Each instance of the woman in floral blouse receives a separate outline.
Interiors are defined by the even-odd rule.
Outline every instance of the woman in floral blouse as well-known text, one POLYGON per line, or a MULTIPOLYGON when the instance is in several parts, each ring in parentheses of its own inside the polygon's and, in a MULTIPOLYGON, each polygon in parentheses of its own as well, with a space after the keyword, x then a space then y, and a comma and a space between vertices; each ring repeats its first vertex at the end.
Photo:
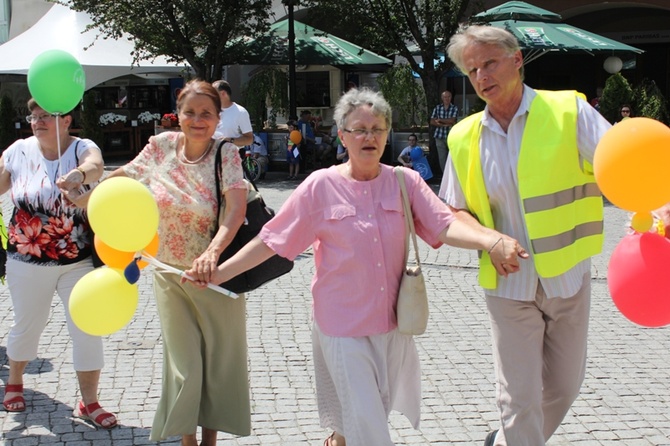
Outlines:
MULTIPOLYGON (((250 435, 250 417, 245 310, 245 298, 232 299, 209 289, 199 289, 189 284, 180 284, 178 275, 156 271, 154 278, 154 290, 161 323, 164 348, 163 386, 150 437, 152 441, 160 441, 170 436, 182 435, 182 446, 197 446, 196 434, 197 426, 202 426, 202 445, 211 446, 216 443, 217 430, 240 435, 250 435)), ((150 138, 149 143, 133 161, 113 172, 110 176, 127 176, 140 181, 152 191, 158 205, 160 220, 158 231, 160 242, 157 259, 181 269, 192 269, 199 279, 207 282, 216 268, 219 257, 245 219, 247 191, 237 147, 229 142, 221 146, 221 184, 226 205, 223 219, 217 228, 217 195, 215 176, 215 155, 220 143, 212 138, 219 120, 220 99, 216 90, 207 82, 191 81, 179 93, 177 104, 181 132, 165 132, 150 138)))
POLYGON ((8 227, 8 240, 7 279, 14 310, 14 322, 8 337, 7 347, 10 369, 3 402, 4 409, 13 413, 26 410, 23 392, 23 374, 28 362, 36 357, 40 337, 49 317, 53 294, 57 291, 64 305, 68 330, 73 342, 73 364, 77 374, 82 398, 75 410, 75 416, 91 420, 98 427, 111 428, 117 425, 116 417, 99 406, 97 394, 100 372, 104 363, 101 337, 88 335, 74 325, 69 315, 68 304, 71 291, 78 280, 93 269, 88 222, 85 210, 77 207, 63 197, 63 193, 80 191, 97 183, 103 173, 103 160, 99 148, 90 140, 73 137, 68 133, 73 118, 68 114, 57 118, 44 110, 32 99, 27 103, 30 114, 27 119, 35 136, 16 141, 0 157, 0 194, 10 191, 14 211, 8 227))

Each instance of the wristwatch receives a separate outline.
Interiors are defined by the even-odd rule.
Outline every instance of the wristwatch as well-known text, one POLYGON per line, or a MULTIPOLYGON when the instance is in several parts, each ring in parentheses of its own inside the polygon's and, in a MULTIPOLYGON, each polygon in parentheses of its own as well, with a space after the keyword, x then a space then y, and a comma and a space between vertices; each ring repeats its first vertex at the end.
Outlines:
POLYGON ((84 169, 81 167, 79 166, 75 168, 82 174, 82 183, 84 183, 86 179, 86 173, 84 169))

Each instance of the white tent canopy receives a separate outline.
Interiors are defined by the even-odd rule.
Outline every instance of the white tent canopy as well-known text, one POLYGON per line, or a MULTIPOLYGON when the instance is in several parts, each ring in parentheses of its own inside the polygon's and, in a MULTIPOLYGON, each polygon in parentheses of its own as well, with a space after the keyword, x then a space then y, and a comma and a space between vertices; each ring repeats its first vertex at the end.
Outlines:
POLYGON ((33 60, 44 51, 57 48, 71 53, 84 68, 86 75, 86 86, 87 90, 101 83, 117 77, 133 74, 140 75, 160 73, 172 73, 176 77, 186 70, 185 66, 169 62, 165 57, 159 57, 153 60, 140 62, 139 66, 133 66, 133 44, 127 37, 116 40, 99 38, 96 41, 97 30, 84 31, 92 22, 88 14, 72 10, 56 3, 36 24, 26 31, 0 46, 0 74, 21 74, 26 75, 33 60))

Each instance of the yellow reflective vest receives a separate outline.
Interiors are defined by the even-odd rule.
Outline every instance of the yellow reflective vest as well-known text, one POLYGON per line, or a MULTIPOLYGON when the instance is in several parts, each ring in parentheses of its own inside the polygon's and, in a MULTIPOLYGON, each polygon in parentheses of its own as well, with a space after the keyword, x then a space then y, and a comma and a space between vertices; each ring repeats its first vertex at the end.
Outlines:
MULTIPOLYGON (((592 166, 587 161, 581 161, 577 147, 577 91, 542 91, 538 90, 530 108, 521 143, 518 165, 519 196, 536 269, 540 277, 555 277, 567 271, 580 262, 600 252, 603 244, 603 210, 602 197, 594 179, 592 166)), ((448 145, 458 179, 470 211, 485 227, 494 228, 494 222, 482 171, 479 144, 482 128, 480 112, 465 119, 453 127, 448 138, 448 145)), ((496 289, 497 275, 487 252, 481 252, 479 282, 484 289, 496 289)))

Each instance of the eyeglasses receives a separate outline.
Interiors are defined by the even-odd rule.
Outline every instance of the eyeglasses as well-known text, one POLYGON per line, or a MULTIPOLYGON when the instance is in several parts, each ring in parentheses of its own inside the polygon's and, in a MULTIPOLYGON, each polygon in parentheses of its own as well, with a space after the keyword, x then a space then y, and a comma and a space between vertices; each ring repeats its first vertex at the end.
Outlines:
POLYGON ((37 123, 41 121, 45 123, 50 122, 55 116, 56 115, 48 114, 43 114, 38 116, 30 115, 26 116, 26 121, 29 123, 37 123))
POLYGON ((624 109, 623 110, 622 108, 621 113, 628 113, 629 115, 630 111, 631 110, 624 109))
POLYGON ((388 132, 388 129, 381 129, 377 128, 369 130, 367 129, 357 128, 355 129, 343 129, 343 131, 352 134, 356 138, 360 139, 367 138, 369 134, 376 138, 382 137, 384 135, 388 132))

